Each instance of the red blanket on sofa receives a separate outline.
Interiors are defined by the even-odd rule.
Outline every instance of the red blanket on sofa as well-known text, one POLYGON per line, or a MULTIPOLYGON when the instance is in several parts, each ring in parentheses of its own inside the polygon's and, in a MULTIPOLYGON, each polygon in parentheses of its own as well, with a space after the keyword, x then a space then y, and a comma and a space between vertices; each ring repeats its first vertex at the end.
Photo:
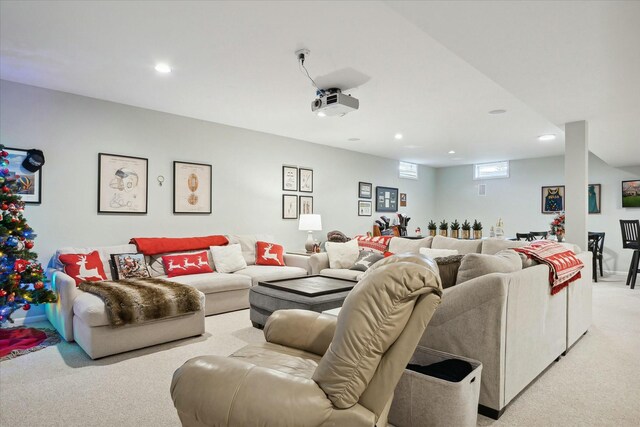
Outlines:
POLYGON ((581 277, 580 271, 585 265, 575 255, 575 253, 557 242, 546 240, 538 240, 525 247, 518 248, 514 248, 515 251, 525 254, 528 257, 549 266, 549 279, 551 287, 551 294, 554 295, 574 281, 581 277))
POLYGON ((220 235, 212 235, 210 236, 175 238, 167 238, 163 237, 157 238, 132 238, 129 243, 136 245, 138 251, 146 255, 154 255, 163 253, 207 249, 211 246, 223 246, 229 243, 228 239, 224 236, 220 235))

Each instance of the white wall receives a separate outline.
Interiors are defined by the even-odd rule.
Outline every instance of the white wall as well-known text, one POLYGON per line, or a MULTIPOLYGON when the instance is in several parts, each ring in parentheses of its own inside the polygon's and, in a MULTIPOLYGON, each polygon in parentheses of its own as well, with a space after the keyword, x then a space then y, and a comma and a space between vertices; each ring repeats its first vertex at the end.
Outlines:
MULTIPOLYGON (((282 189, 281 178, 283 164, 307 167, 314 169, 314 211, 322 215, 324 231, 315 233, 315 237, 324 240, 328 231, 338 229, 349 235, 370 231, 377 214, 371 217, 357 217, 358 181, 367 181, 377 185, 397 187, 408 196, 408 206, 399 211, 412 217, 409 229, 426 228, 426 219, 434 215, 435 170, 421 165, 419 181, 399 179, 397 161, 272 135, 4 81, 0 81, 0 141, 11 148, 41 148, 47 157, 43 172, 42 205, 26 205, 25 216, 38 235, 35 248, 45 265, 56 249, 63 246, 88 246, 121 244, 136 236, 186 236, 225 233, 271 233, 290 250, 303 248, 307 232, 297 231, 297 220, 281 220, 282 189), (97 214, 97 169, 99 152, 145 157, 149 159, 149 203, 147 215, 97 214), (213 164, 213 213, 209 215, 173 215, 172 210, 172 163, 176 160, 213 164), (159 174, 165 177, 164 185, 159 187, 156 178, 159 174)), ((326 126, 331 126, 335 119, 329 118, 326 126)))
MULTIPOLYGON (((543 231, 549 229, 549 224, 555 215, 541 214, 541 186, 564 185, 564 156, 510 161, 510 178, 479 181, 473 181, 472 165, 436 169, 436 220, 446 219, 450 221, 457 218, 461 222, 465 219, 472 221, 475 217, 483 223, 485 236, 488 236, 490 226, 496 224, 498 218, 503 218, 506 236, 515 236, 515 232, 543 231), (486 196, 477 196, 477 186, 480 182, 486 184, 486 196)), ((588 218, 588 231, 601 231, 606 232, 604 264, 605 270, 622 272, 627 271, 631 260, 631 250, 622 250, 619 219, 639 219, 640 209, 621 208, 621 180, 640 179, 640 166, 625 168, 613 168, 591 153, 589 159, 589 183, 602 185, 601 214, 590 214, 588 218)))

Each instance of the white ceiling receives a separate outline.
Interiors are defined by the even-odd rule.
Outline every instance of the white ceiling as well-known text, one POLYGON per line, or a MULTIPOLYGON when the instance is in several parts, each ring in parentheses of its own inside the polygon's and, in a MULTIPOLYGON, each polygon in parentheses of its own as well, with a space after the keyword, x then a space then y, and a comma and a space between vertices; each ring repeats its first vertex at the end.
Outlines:
POLYGON ((640 138, 638 45, 637 28, 629 28, 627 21, 640 18, 636 4, 616 8, 573 2, 569 5, 500 2, 496 4, 361 2, 16 2, 3 0, 0 4, 0 78, 9 80, 246 128, 337 147, 436 166, 562 154, 564 122, 588 118, 591 125, 593 152, 616 166, 640 163, 628 154, 640 138), (309 111, 315 90, 300 71, 293 52, 302 46, 312 50, 306 64, 313 78, 325 83, 362 83, 348 92, 360 99, 360 109, 341 118, 318 118, 309 111), (152 69, 157 61, 166 61, 175 68, 171 75, 159 75, 152 69), (560 138, 550 143, 538 143, 537 135, 555 132, 560 138), (507 109, 506 115, 488 115, 488 110, 507 109), (594 29, 594 12, 605 14, 594 29), (393 139, 398 131, 405 136, 400 142, 393 139))

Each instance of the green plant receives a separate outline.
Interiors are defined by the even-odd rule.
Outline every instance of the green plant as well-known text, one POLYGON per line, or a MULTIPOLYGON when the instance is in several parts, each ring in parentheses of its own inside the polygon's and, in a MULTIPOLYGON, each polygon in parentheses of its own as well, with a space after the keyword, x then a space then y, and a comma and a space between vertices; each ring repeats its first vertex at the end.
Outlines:
POLYGON ((462 224, 461 226, 462 230, 469 231, 471 229, 471 225, 466 219, 462 224))
POLYGON ((460 229, 460 225, 456 218, 451 224, 451 227, 450 225, 451 230, 458 230, 460 229))
POLYGON ((448 223, 444 220, 442 220, 439 226, 439 229, 442 230, 447 230, 448 228, 448 223))
POLYGON ((475 231, 479 231, 483 229, 481 222, 474 220, 474 222, 472 228, 475 231))
POLYGON ((436 223, 432 220, 430 220, 427 227, 430 230, 436 230, 437 228, 437 227, 436 223))

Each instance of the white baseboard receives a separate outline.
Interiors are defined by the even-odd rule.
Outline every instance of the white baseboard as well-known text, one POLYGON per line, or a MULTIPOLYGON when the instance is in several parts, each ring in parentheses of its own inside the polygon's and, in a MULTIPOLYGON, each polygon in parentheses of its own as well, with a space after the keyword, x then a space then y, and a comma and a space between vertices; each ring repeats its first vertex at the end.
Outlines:
POLYGON ((21 326, 26 324, 38 322, 42 321, 47 320, 46 315, 47 314, 40 314, 42 315, 38 315, 26 317, 22 317, 14 319, 14 323, 11 325, 16 326, 21 326))
POLYGON ((627 276, 628 275, 628 271, 620 271, 604 270, 604 271, 606 274, 617 275, 627 276))

